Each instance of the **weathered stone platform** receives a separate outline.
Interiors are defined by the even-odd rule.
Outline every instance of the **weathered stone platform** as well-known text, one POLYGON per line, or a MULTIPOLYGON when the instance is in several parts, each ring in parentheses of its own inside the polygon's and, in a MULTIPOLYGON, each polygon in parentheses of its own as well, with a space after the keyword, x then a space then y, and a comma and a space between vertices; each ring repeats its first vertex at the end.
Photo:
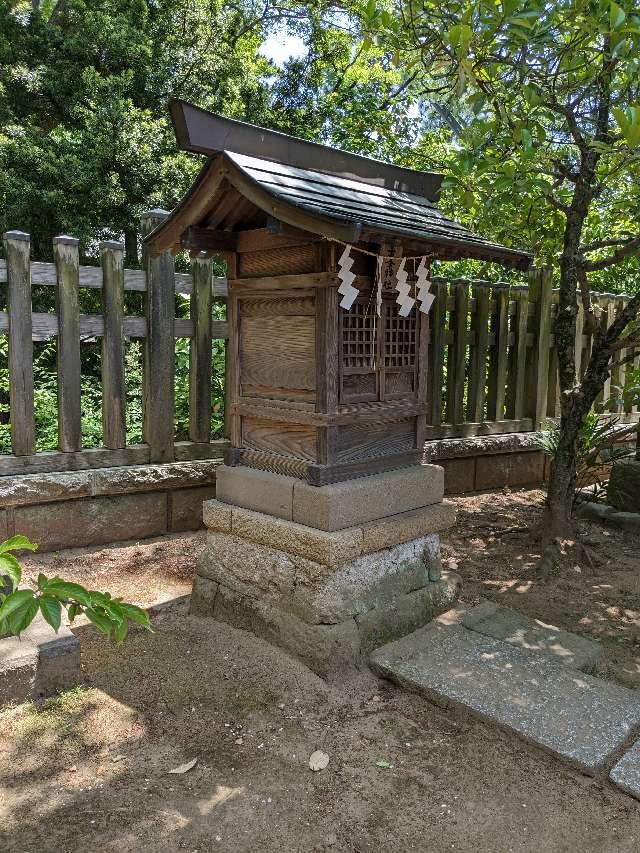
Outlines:
POLYGON ((622 512, 640 514, 640 460, 631 458, 618 461, 612 467, 607 489, 607 501, 615 509, 622 512))
POLYGON ((454 508, 443 501, 443 472, 439 466, 410 467, 317 488, 294 478, 242 467, 218 469, 218 498, 204 503, 203 518, 209 531, 208 545, 197 564, 191 607, 193 614, 210 616, 251 631, 295 655, 322 675, 346 663, 353 664, 375 647, 422 626, 456 602, 460 584, 458 576, 442 573, 438 532, 454 524, 454 508))
POLYGON ((20 639, 9 637, 0 640, 0 704, 44 699, 60 691, 71 689, 81 682, 80 644, 68 627, 61 626, 57 635, 39 614, 20 639))
POLYGON ((589 773, 596 773, 610 761, 640 723, 640 703, 637 692, 592 677, 549 658, 546 654, 533 653, 510 643, 470 630, 459 624, 444 625, 442 619, 375 651, 370 658, 373 668, 380 674, 419 692, 440 705, 456 707, 513 732, 528 741, 589 773))

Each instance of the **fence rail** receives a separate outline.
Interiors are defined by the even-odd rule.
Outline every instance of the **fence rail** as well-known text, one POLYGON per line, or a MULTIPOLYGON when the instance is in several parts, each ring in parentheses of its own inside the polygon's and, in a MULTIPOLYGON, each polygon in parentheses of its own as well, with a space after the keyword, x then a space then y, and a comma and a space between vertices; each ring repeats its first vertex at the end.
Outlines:
MULTIPOLYGON (((17 231, 4 234, 6 260, 0 260, 0 285, 7 285, 7 311, 0 311, 0 334, 9 335, 9 402, 12 454, 0 455, 0 475, 73 470, 221 456, 224 442, 211 441, 212 341, 228 339, 227 322, 211 318, 214 304, 226 304, 226 279, 214 275, 211 259, 193 257, 190 274, 177 273, 171 253, 145 258, 143 271, 125 269, 123 244, 110 241, 100 244, 100 266, 80 266, 77 240, 65 236, 54 239, 54 263, 30 262, 30 236, 17 231), (35 452, 33 343, 57 337, 59 450, 35 452), (81 448, 80 350, 83 342, 101 342, 103 448, 81 448), (143 348, 143 445, 126 445, 124 349, 127 339, 141 339, 143 348), (174 424, 174 372, 175 338, 189 338, 189 442, 176 442, 174 424), (55 287, 56 313, 34 311, 32 287, 55 287), (99 289, 103 298, 101 314, 80 314, 79 295, 82 288, 99 289), (144 309, 139 315, 125 315, 125 292, 140 292, 144 309), (175 316, 175 293, 190 298, 190 318, 175 316)), ((531 431, 540 427, 546 418, 559 416, 559 397, 553 324, 557 310, 557 292, 553 290, 550 269, 532 270, 528 284, 512 285, 482 281, 433 279, 435 298, 430 314, 430 341, 426 380, 428 407, 426 439, 531 431)), ((638 407, 623 394, 628 366, 615 367, 595 410, 629 423, 640 419, 638 407)), ((623 294, 592 294, 603 326, 609 326, 630 298, 623 294)), ((581 374, 591 351, 592 335, 584 333, 584 316, 579 308, 576 363, 581 374)), ((145 216, 144 229, 152 229, 162 216, 155 212, 145 216)), ((640 351, 637 347, 633 363, 640 368, 640 351)))

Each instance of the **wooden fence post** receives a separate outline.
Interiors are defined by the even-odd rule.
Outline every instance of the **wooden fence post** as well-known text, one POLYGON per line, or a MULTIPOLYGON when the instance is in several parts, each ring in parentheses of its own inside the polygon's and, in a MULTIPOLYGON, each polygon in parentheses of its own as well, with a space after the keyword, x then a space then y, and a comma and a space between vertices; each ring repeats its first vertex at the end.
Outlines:
POLYGON ((192 279, 192 290, 190 298, 190 313, 194 326, 194 332, 190 343, 189 396, 189 437, 192 442, 209 443, 211 436, 211 405, 212 331, 212 264, 210 258, 195 256, 191 261, 192 279))
POLYGON ((487 409, 487 419, 496 423, 505 419, 505 408, 508 348, 508 329, 509 289, 508 285, 498 285, 491 290, 495 301, 495 313, 492 317, 492 329, 494 340, 491 350, 490 359, 489 381, 487 409))
POLYGON ((62 235, 53 238, 53 251, 57 276, 56 307, 58 318, 58 339, 57 354, 58 376, 58 420, 59 428, 58 445, 61 452, 75 452, 81 449, 81 382, 79 304, 79 256, 78 249, 79 241, 75 238, 62 235))
POLYGON ((111 449, 123 449, 126 445, 126 396, 125 383, 123 321, 124 313, 124 245, 116 241, 100 242, 100 256, 103 276, 102 283, 102 297, 104 320, 104 330, 102 338, 102 407, 103 441, 104 446, 111 449))
POLYGON ((472 291, 475 301, 475 308, 473 326, 475 333, 475 341, 472 352, 472 359, 470 369, 470 376, 468 402, 468 421, 475 423, 481 423, 484 419, 485 393, 487 370, 487 360, 489 329, 490 297, 488 282, 476 282, 473 286, 472 291))
POLYGON ((445 283, 440 279, 433 278, 432 289, 435 297, 429 317, 429 324, 431 331, 429 353, 428 402, 429 422, 432 427, 440 427, 442 422, 443 383, 444 379, 444 326, 446 315, 447 291, 445 283))
MULTIPOLYGON (((175 305, 175 263, 171 251, 155 254, 144 248, 144 263, 146 275, 145 309, 147 328, 144 352, 143 429, 144 438, 150 449, 150 461, 159 463, 174 461, 175 340, 174 335, 175 305)), ((147 235, 167 217, 167 211, 156 209, 142 215, 142 234, 147 235)))
POLYGON ((7 266, 9 341, 9 358, 10 412, 12 447, 13 455, 28 456, 35 452, 34 396, 33 391, 33 360, 31 286, 30 269, 30 235, 17 231, 8 231, 3 235, 7 266))
POLYGON ((552 275, 552 267, 544 267, 540 269, 532 269, 529 274, 529 293, 530 301, 538 303, 535 315, 536 324, 534 328, 534 352, 532 376, 529 403, 529 412, 535 430, 539 430, 543 425, 547 415, 548 380, 550 353, 551 331, 552 275))
POLYGON ((453 424, 462 424, 464 420, 464 395, 466 375, 468 335, 469 289, 469 282, 465 279, 456 280, 454 311, 452 315, 455 319, 453 352, 454 356, 452 392, 453 397, 451 408, 453 424))

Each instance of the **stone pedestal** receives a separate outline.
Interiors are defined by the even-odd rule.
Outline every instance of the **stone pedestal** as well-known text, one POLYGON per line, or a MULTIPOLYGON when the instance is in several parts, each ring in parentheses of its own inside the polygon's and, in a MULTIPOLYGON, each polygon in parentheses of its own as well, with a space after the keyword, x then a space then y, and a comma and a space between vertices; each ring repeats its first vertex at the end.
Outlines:
POLYGON ((458 596, 459 577, 441 571, 439 531, 452 525, 456 517, 452 505, 443 502, 443 469, 425 464, 316 488, 298 479, 247 468, 222 466, 218 470, 216 499, 204 503, 204 522, 209 531, 207 546, 198 562, 191 607, 193 613, 212 617, 252 632, 295 655, 321 675, 345 664, 352 664, 376 647, 411 632, 451 606, 458 596))

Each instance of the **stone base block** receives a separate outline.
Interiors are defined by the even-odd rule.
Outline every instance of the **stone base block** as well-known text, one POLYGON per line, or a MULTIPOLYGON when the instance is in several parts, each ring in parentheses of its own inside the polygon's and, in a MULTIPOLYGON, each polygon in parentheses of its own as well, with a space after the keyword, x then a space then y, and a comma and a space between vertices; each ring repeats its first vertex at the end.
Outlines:
POLYGON ((357 526, 334 531, 326 531, 279 518, 268 514, 242 508, 216 500, 209 500, 204 503, 203 518, 206 527, 215 534, 231 534, 239 538, 305 558, 332 568, 336 568, 360 556, 391 547, 410 540, 438 532, 451 526, 455 521, 455 509, 452 503, 444 502, 401 513, 357 526))
POLYGON ((632 459, 625 459, 614 464, 611 471, 607 492, 608 503, 618 510, 630 513, 640 513, 640 460, 632 459))
POLYGON ((79 641, 67 627, 61 626, 57 634, 39 615, 19 639, 11 637, 0 639, 0 704, 44 699, 58 692, 77 686, 82 681, 79 641))
POLYGON ((242 466, 235 467, 221 466, 217 469, 217 498, 224 503, 264 513, 324 531, 334 531, 356 526, 442 502, 444 491, 444 470, 436 465, 416 465, 321 487, 312 486, 298 479, 242 466))
POLYGON ((336 569, 285 551, 254 543, 229 533, 211 533, 208 546, 199 559, 192 595, 191 612, 197 615, 207 615, 254 633, 299 658, 320 675, 328 675, 332 669, 355 663, 373 648, 414 630, 450 608, 458 597, 460 581, 457 575, 441 572, 438 534, 433 534, 352 559, 336 569))

